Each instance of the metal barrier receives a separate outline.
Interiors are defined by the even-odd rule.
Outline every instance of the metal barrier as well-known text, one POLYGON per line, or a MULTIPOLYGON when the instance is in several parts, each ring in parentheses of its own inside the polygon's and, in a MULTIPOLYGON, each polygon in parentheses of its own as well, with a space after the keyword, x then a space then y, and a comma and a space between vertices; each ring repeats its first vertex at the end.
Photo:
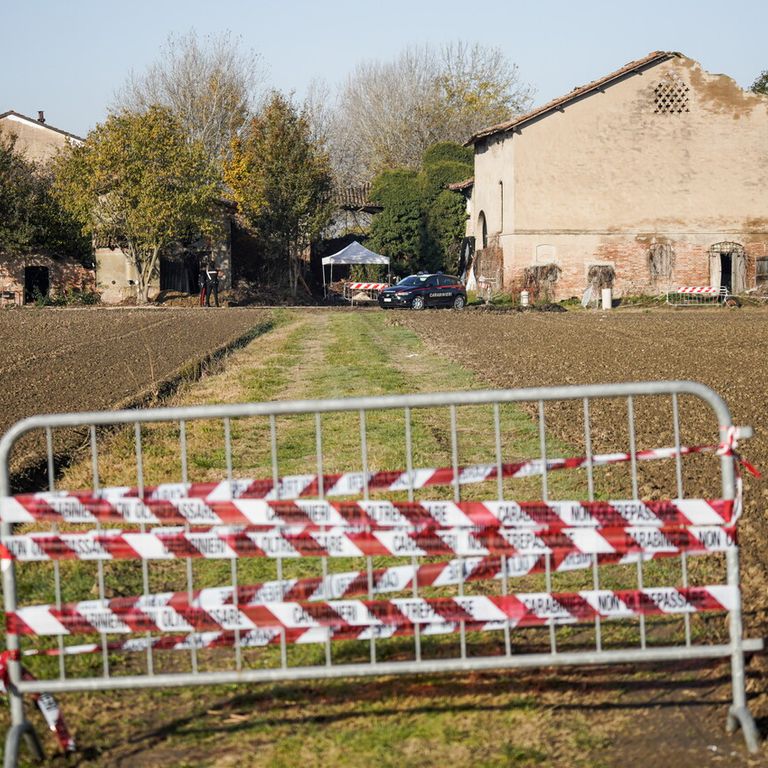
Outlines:
POLYGON ((668 291, 666 297, 666 303, 675 306, 693 306, 724 305, 728 302, 730 295, 725 285, 718 288, 707 286, 681 286, 674 290, 668 291))
POLYGON ((690 382, 657 382, 87 413, 32 417, 17 424, 0 440, 0 505, 11 727, 6 740, 5 767, 15 766, 22 736, 37 742, 22 705, 25 694, 481 670, 554 665, 587 665, 727 658, 731 660, 733 701, 728 713, 728 730, 741 725, 749 750, 758 750, 758 735, 746 701, 744 652, 760 650, 762 641, 743 639, 738 550, 734 530, 739 511, 731 415, 722 399, 705 386, 690 382), (48 491, 11 497, 9 466, 13 446, 37 433, 47 449, 48 491), (81 429, 90 449, 89 492, 57 491, 55 458, 58 430, 81 429), (683 445, 689 426, 680 413, 708 413, 710 445, 683 445), (580 458, 555 458, 564 424, 578 424, 580 458), (725 564, 708 557, 705 584, 694 583, 702 569, 689 564, 712 552, 725 552, 725 564), (17 590, 17 574, 34 568, 34 595, 17 590), (695 473, 697 498, 686 495, 689 469, 712 465, 695 473), (108 597, 108 585, 116 585, 137 595, 108 597), (657 500, 639 500, 644 487, 654 487, 657 500), (35 679, 22 672, 22 661, 34 664, 35 679), (725 571, 717 584, 710 581, 712 569, 725 571), (143 656, 142 671, 125 658, 143 656), (178 671, 181 652, 187 656, 186 670, 178 671), (116 466, 103 464, 115 452, 116 466))

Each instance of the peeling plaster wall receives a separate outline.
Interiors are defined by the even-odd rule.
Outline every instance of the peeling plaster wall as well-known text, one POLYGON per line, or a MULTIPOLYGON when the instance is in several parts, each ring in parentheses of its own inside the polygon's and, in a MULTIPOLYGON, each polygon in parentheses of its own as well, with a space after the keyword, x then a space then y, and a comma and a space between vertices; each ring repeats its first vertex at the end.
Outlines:
POLYGON ((610 263, 616 268, 616 293, 661 292, 669 283, 710 285, 708 247, 721 241, 733 241, 744 245, 747 255, 747 288, 755 285, 755 259, 768 257, 768 98, 742 91, 730 77, 705 73, 697 63, 684 57, 674 57, 595 92, 525 125, 515 132, 490 137, 475 148, 474 235, 480 237, 477 220, 480 209, 485 211, 489 234, 497 231, 504 254, 504 281, 507 288, 519 281, 523 268, 546 259, 562 267, 557 296, 579 295, 586 286, 586 275, 591 263, 610 263), (675 271, 664 285, 651 281, 648 265, 648 247, 655 242, 670 242, 675 252, 675 271), (688 111, 657 114, 655 85, 677 81, 688 111), (503 225, 500 213, 499 180, 504 182, 503 225))

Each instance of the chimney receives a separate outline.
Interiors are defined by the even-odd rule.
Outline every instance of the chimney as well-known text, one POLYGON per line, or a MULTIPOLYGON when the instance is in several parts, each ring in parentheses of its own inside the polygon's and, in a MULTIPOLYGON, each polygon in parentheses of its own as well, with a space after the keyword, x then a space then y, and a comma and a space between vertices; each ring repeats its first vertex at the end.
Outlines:
POLYGON ((39 123, 44 124, 45 124, 46 120, 45 119, 44 111, 40 110, 38 112, 38 117, 37 119, 39 123))

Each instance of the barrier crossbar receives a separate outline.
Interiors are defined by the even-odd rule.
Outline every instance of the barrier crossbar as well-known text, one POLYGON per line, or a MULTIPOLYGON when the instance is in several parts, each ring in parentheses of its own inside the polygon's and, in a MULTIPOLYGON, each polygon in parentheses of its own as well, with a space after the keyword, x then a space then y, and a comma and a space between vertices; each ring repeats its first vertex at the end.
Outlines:
MULTIPOLYGON (((737 525, 741 508, 736 475, 736 431, 726 404, 710 389, 692 382, 643 383, 229 405, 39 416, 17 423, 0 441, 0 545, 7 648, 0 661, 12 712, 3 764, 15 767, 22 737, 37 751, 40 743, 25 711, 25 697, 36 703, 60 692, 466 671, 554 665, 587 665, 731 658, 732 698, 726 725, 741 727, 749 750, 758 750, 758 735, 745 698, 745 654, 763 647, 761 642, 743 637, 737 525), (85 429, 90 450, 90 487, 57 488, 56 436, 66 429, 85 429), (48 488, 12 495, 9 461, 17 442, 37 437, 47 449, 48 488), (710 412, 710 441, 685 446, 681 403, 710 412), (564 423, 582 425, 572 459, 553 453, 564 423), (105 485, 108 452, 121 444, 120 485, 105 485), (697 583, 689 563, 714 553, 726 562, 706 569, 708 580, 697 583), (17 590, 18 569, 35 569, 34 595, 17 590), (121 594, 109 593, 119 568, 121 594)), ((53 697, 48 723, 64 744, 73 744, 53 697)))

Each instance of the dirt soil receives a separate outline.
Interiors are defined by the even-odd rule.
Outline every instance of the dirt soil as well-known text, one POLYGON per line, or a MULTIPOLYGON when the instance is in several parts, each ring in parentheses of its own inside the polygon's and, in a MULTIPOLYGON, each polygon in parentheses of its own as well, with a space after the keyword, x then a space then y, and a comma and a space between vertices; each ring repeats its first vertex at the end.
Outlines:
MULTIPOLYGON (((244 337, 248 338, 270 327, 272 312, 262 309, 197 309, 29 309, 0 312, 0 337, 2 341, 2 361, 0 365, 0 387, 2 407, 0 411, 0 435, 19 419, 38 414, 126 407, 148 399, 181 375, 194 376, 201 362, 244 337)), ((39 441, 27 441, 13 454, 12 469, 17 474, 33 465, 45 450, 39 441)), ((71 446, 66 437, 56 441, 56 452, 63 452, 71 446)))
MULTIPOLYGON (((755 436, 740 447, 744 457, 765 473, 761 480, 745 475, 745 511, 740 526, 741 559, 744 593, 746 634, 754 638, 768 635, 768 516, 766 509, 768 491, 768 400, 766 389, 766 362, 768 358, 768 308, 710 309, 574 311, 563 314, 432 311, 393 313, 389 321, 415 330, 429 348, 476 371, 489 385, 506 388, 655 380, 693 379, 711 387, 726 400, 736 424, 753 426, 755 436)), ((626 405, 611 403, 593 411, 593 450, 611 450, 626 440, 626 405)), ((673 423, 668 409, 648 408, 637 412, 638 447, 659 447, 674 444, 673 423)), ((709 412, 681 399, 682 443, 712 442, 715 424, 709 412)), ((579 403, 555 413, 547 412, 548 428, 572 445, 583 445, 583 423, 579 403)), ((753 705, 759 717, 768 718, 768 667, 763 656, 754 658, 752 664, 761 670, 762 682, 752 687, 761 700, 753 705)), ((691 496, 712 477, 698 476, 695 463, 686 479, 686 492, 691 496)), ((641 473, 640 495, 652 498, 656 488, 642 481, 641 473)))

